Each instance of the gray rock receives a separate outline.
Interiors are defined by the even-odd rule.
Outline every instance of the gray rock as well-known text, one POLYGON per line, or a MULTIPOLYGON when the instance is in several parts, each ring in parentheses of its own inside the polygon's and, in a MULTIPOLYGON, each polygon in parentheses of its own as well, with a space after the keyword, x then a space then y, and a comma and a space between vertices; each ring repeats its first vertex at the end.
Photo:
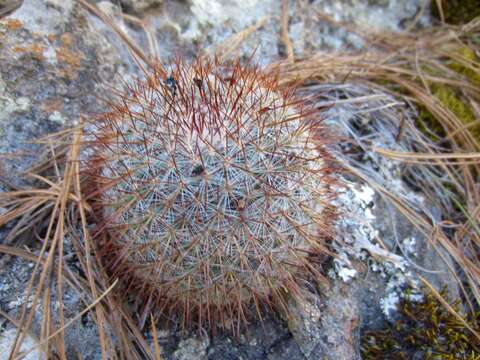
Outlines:
POLYGON ((104 94, 105 83, 101 80, 109 79, 108 83, 114 84, 119 62, 118 56, 108 52, 109 48, 91 32, 87 30, 81 16, 73 17, 73 0, 60 2, 37 0, 27 0, 18 11, 0 22, 0 153, 11 154, 2 164, 1 179, 15 187, 20 184, 19 174, 35 162, 37 147, 27 143, 45 134, 51 133, 64 127, 73 125, 79 122, 83 114, 87 116, 100 112, 98 95, 104 94), (20 154, 28 154, 19 161, 20 154))
POLYGON ((279 319, 273 314, 264 314, 263 323, 258 320, 252 322, 242 331, 240 337, 235 337, 228 333, 221 333, 212 338, 208 351, 208 360, 236 360, 240 359, 249 360, 263 360, 267 358, 275 359, 275 355, 287 351, 294 356, 289 360, 297 360, 304 359, 299 347, 293 340, 285 323, 279 319))
POLYGON ((194 338, 189 338, 179 342, 177 350, 173 354, 173 359, 178 360, 202 360, 206 359, 206 351, 209 344, 209 339, 207 338, 202 339, 194 338))
POLYGON ((302 360, 306 359, 297 343, 293 338, 288 338, 278 344, 267 356, 267 360, 302 360))
MULTIPOLYGON (((376 0, 372 2, 352 0, 316 0, 307 2, 289 1, 289 35, 294 48, 295 55, 300 57, 310 52, 352 49, 361 49, 365 44, 360 36, 340 24, 346 24, 353 27, 358 26, 369 30, 386 31, 399 31, 409 24, 419 13, 424 2, 417 0, 376 0), (324 15, 329 16, 340 25, 335 25, 325 20, 324 15)), ((196 41, 200 43, 200 48, 211 52, 218 45, 231 38, 234 34, 251 27, 262 17, 266 17, 266 22, 256 31, 254 36, 245 40, 235 51, 237 55, 248 57, 255 53, 254 59, 264 65, 285 56, 285 48, 280 38, 281 1, 264 0, 188 0, 190 5, 191 19, 187 27, 183 27, 178 36, 186 41, 196 41)), ((428 8, 420 20, 422 25, 429 25, 428 8)))
POLYGON ((310 295, 310 299, 300 303, 291 301, 289 305, 288 327, 293 336, 294 339, 307 359, 309 359, 320 341, 321 333, 320 328, 321 312, 319 306, 315 303, 316 298, 310 295))
MULTIPOLYGON (((8 17, 0 20, 0 152, 3 156, 0 160, 0 190, 8 190, 26 185, 25 178, 22 173, 37 162, 39 157, 38 146, 29 143, 43 135, 77 124, 83 115, 87 117, 103 111, 99 95, 108 95, 106 84, 118 84, 118 74, 121 60, 105 40, 88 29, 85 19, 76 9, 75 2, 71 0, 60 1, 26 0, 22 7, 8 17)), ((0 306, 16 319, 23 303, 32 264, 19 258, 13 258, 0 268, 0 306)), ((99 352, 98 334, 92 320, 84 317, 84 321, 77 321, 65 333, 67 358, 76 358, 79 352, 86 359, 95 359, 99 352)), ((84 308, 84 302, 72 289, 65 286, 64 301, 66 320, 73 318, 84 308)), ((39 335, 43 309, 37 306, 32 331, 39 335)), ((27 242, 34 250, 37 244, 35 236, 31 235, 27 242)), ((0 243, 4 242, 3 236, 9 231, 0 231, 0 243)))
MULTIPOLYGON (((28 360, 41 360, 45 359, 45 354, 40 350, 36 348, 38 346, 38 342, 32 335, 26 335, 25 339, 20 348, 20 352, 30 352, 21 359, 28 360)), ((3 332, 0 332, 0 354, 3 354, 3 356, 7 356, 10 352, 16 338, 17 329, 11 328, 3 332)))
POLYGON ((321 295, 311 296, 310 300, 300 303, 290 303, 291 316, 288 321, 289 329, 306 359, 331 359, 354 360, 361 359, 360 352, 360 332, 362 327, 369 328, 381 328, 385 323, 385 318, 382 313, 379 303, 381 297, 385 292, 386 282, 377 274, 370 272, 365 265, 358 261, 353 264, 359 275, 347 284, 339 279, 332 282, 330 289, 322 291, 321 295))
MULTIPOLYGON (((378 217, 383 217, 386 221, 378 223, 379 234, 380 238, 392 249, 410 261, 412 269, 425 278, 437 291, 441 291, 446 285, 451 298, 455 299, 459 297, 460 292, 457 281, 452 273, 449 269, 454 269, 454 265, 451 257, 445 250, 438 246, 434 246, 430 243, 428 238, 423 234, 397 210, 390 206, 382 199, 377 199, 373 212, 378 217)), ((440 216, 439 211, 435 209, 434 205, 423 198, 419 193, 417 197, 420 203, 423 203, 425 208, 428 208, 436 221, 440 221, 440 216)))
POLYGON ((120 0, 120 2, 122 6, 126 12, 130 12, 134 14, 141 14, 148 10, 156 9, 160 7, 163 3, 163 0, 120 0))

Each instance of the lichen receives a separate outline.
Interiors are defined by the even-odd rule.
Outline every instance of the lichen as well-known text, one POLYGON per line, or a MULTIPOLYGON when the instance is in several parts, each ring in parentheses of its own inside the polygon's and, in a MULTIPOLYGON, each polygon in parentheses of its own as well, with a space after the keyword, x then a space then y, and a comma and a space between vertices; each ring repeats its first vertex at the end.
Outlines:
POLYGON ((42 46, 34 43, 34 44, 23 46, 17 46, 12 49, 16 53, 23 54, 27 54, 31 56, 34 59, 41 62, 45 59, 44 54, 45 48, 42 46))
MULTIPOLYGON (((409 297, 402 298, 398 304, 398 318, 385 329, 365 332, 362 336, 362 350, 363 358, 367 360, 376 359, 443 359, 447 360, 462 359, 480 359, 480 340, 475 337, 462 321, 450 313, 437 299, 433 294, 427 292, 422 301, 414 301, 409 297)), ((476 332, 480 331, 480 311, 472 316, 464 318, 476 332)), ((449 305, 458 313, 460 309, 460 300, 456 300, 449 305)), ((444 288, 440 293, 444 299, 448 290, 444 288)))
POLYGON ((23 28, 23 24, 20 20, 16 19, 10 19, 10 18, 6 20, 4 24, 9 31, 15 31, 19 30, 23 28))

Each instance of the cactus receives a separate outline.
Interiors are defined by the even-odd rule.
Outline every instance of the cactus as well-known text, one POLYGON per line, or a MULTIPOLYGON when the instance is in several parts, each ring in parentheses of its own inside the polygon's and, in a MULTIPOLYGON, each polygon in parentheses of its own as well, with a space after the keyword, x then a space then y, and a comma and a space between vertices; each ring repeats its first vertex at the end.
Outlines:
POLYGON ((97 212, 103 221, 96 233, 105 235, 101 250, 111 274, 121 279, 130 293, 137 294, 145 305, 144 315, 156 309, 156 314, 179 314, 185 325, 191 323, 226 326, 246 322, 248 308, 255 308, 261 317, 261 308, 275 305, 285 309, 285 293, 299 296, 306 273, 320 275, 314 262, 315 256, 326 252, 326 240, 331 234, 332 208, 330 204, 332 179, 323 125, 309 117, 305 102, 295 97, 293 90, 279 90, 276 77, 249 66, 202 61, 187 65, 179 61, 172 68, 170 77, 151 76, 145 81, 138 80, 111 104, 112 110, 94 124, 96 156, 91 160, 88 171, 93 174, 95 189, 89 198, 97 198, 97 212))

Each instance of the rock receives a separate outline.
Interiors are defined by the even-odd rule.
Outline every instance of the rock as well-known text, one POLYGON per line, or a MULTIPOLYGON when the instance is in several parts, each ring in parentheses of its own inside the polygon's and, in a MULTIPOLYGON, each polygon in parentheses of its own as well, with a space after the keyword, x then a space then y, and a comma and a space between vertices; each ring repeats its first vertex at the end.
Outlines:
POLYGON ((289 309, 291 313, 288 319, 289 328, 295 341, 300 348, 306 359, 346 359, 360 359, 358 345, 360 317, 358 302, 360 298, 352 296, 354 291, 350 285, 337 282, 324 296, 300 303, 291 303, 289 309), (318 301, 323 301, 321 310, 318 301))
POLYGON ((220 25, 227 21, 246 24, 250 23, 261 16, 261 14, 267 12, 273 3, 272 0, 263 1, 259 0, 232 0, 228 1, 222 0, 189 0, 191 6, 191 10, 197 21, 204 25, 220 25))
POLYGON ((356 360, 361 358, 359 348, 360 321, 361 317, 359 302, 362 298, 357 296, 358 292, 353 290, 350 286, 337 283, 328 294, 324 309, 322 312, 320 329, 321 333, 320 340, 316 348, 312 349, 309 359, 333 359, 356 360))
POLYGON ((302 352, 300 348, 293 338, 287 338, 276 346, 267 356, 267 360, 302 360, 306 359, 302 352))
MULTIPOLYGON (((397 248, 398 254, 410 260, 412 264, 412 271, 416 271, 420 275, 424 277, 436 290, 440 292, 444 286, 447 286, 450 298, 455 299, 459 297, 460 292, 457 281, 452 273, 447 269, 454 269, 454 264, 449 254, 444 249, 439 246, 434 246, 429 243, 429 239, 423 234, 397 210, 388 205, 384 200, 378 198, 373 213, 378 217, 383 217, 389 213, 390 221, 378 223, 379 235, 391 249, 397 248)), ((417 194, 416 198, 422 208, 428 209, 436 221, 440 221, 441 215, 431 202, 427 201, 421 194, 417 194)))
MULTIPOLYGON (((185 30, 180 33, 180 37, 189 42, 193 41, 200 42, 202 52, 213 55, 220 45, 228 45, 238 33, 255 27, 260 20, 262 26, 257 26, 256 30, 250 33, 250 36, 245 37, 240 45, 231 50, 237 56, 247 58, 255 54, 255 60, 265 66, 274 59, 278 59, 278 23, 275 17, 280 16, 280 7, 276 0, 234 0, 230 1, 220 0, 207 1, 203 0, 189 0, 190 8, 190 20, 185 30)), ((224 55, 223 49, 220 53, 224 55)))
POLYGON ((275 314, 267 313, 263 315, 263 321, 257 320, 253 321, 242 331, 239 338, 232 337, 229 333, 219 334, 212 338, 208 351, 208 360, 236 360, 240 359, 253 360, 275 359, 276 354, 280 354, 286 351, 292 356, 289 360, 304 360, 305 358, 296 342, 293 339, 285 323, 275 314))
POLYGON ((289 306, 290 313, 288 317, 288 325, 289 329, 292 334, 295 341, 299 346, 303 354, 304 354, 308 360, 320 340, 320 332, 319 330, 321 314, 318 304, 307 300, 301 303, 291 302, 289 306))
POLYGON ((209 339, 207 338, 202 339, 194 338, 190 338, 180 341, 177 349, 173 354, 173 359, 178 360, 202 360, 206 359, 206 351, 209 344, 209 339))
MULTIPOLYGON (((122 63, 118 55, 105 39, 89 29, 81 12, 75 10, 76 1, 70 0, 25 0, 21 8, 0 21, 0 157, 0 190, 5 191, 28 184, 22 173, 37 162, 39 156, 38 147, 30 142, 46 134, 74 125, 84 116, 88 117, 102 111, 99 95, 108 95, 106 84, 117 85, 119 78, 118 73, 122 63)), ((31 262, 16 257, 0 268, 0 307, 16 318, 24 300, 25 290, 31 274, 31 262)), ((94 359, 99 352, 98 334, 93 321, 77 321, 65 333, 67 358, 76 358, 79 352, 84 358, 94 359)), ((66 308, 65 314, 67 322, 85 308, 84 302, 73 289, 66 286, 63 301, 66 308)), ((38 305, 31 329, 32 333, 40 334, 43 307, 38 305)), ((36 238, 26 231, 22 239, 36 251, 36 238)), ((8 232, 8 228, 1 228, 0 233, 0 244, 8 232)), ((37 353, 32 359, 42 359, 37 353)), ((0 358, 6 353, 1 349, 0 358)))
MULTIPOLYGON (((347 30, 345 26, 334 25, 323 18, 325 14, 338 23, 354 24, 369 30, 386 31, 399 31, 412 22, 421 9, 423 2, 418 0, 387 0, 357 1, 316 0, 302 3, 289 0, 289 35, 296 56, 302 56, 312 52, 333 50, 360 49, 366 44, 358 34, 347 30)), ((234 53, 247 58, 255 53, 254 59, 262 64, 266 65, 285 56, 284 44, 280 40, 280 25, 281 7, 278 1, 268 0, 188 0, 190 5, 191 19, 179 36, 186 41, 201 41, 201 49, 210 51, 222 42, 227 41, 235 34, 251 27, 262 17, 266 17, 265 23, 255 31, 255 35, 244 40, 234 53)), ((425 26, 430 23, 427 10, 420 19, 420 25, 425 26)))
POLYGON ((74 0, 24 0, 23 5, 9 17, 12 19, 16 19, 22 22, 25 29, 32 33, 36 33, 38 35, 43 35, 47 36, 51 34, 65 31, 72 19, 74 6, 74 0))
MULTIPOLYGON (((46 358, 44 352, 37 348, 38 342, 35 338, 27 334, 24 339, 20 348, 20 351, 25 352, 34 349, 21 358, 24 360, 42 360, 46 358)), ((7 357, 11 350, 16 338, 17 330, 16 328, 12 328, 0 333, 0 354, 2 354, 2 359, 7 357)))
MULTIPOLYGON (((354 1, 316 0, 312 3, 321 11, 332 16, 335 20, 351 22, 369 30, 380 31, 401 31, 409 22, 413 20, 423 6, 423 2, 414 0, 382 0, 354 1)), ((420 20, 423 25, 429 25, 428 10, 420 20)))
POLYGON ((163 0, 120 0, 120 2, 126 13, 141 14, 145 12, 145 11, 155 9, 159 7, 163 4, 163 0))
POLYGON ((0 176, 5 183, 17 186, 23 182, 18 175, 35 162, 37 147, 27 142, 46 134, 77 123, 82 115, 98 113, 98 96, 106 83, 101 82, 101 78, 109 78, 114 85, 119 59, 106 51, 107 47, 92 33, 85 30, 81 17, 73 18, 73 1, 60 1, 26 0, 20 9, 0 22, 0 153, 5 153, 10 155, 2 164, 3 170, 0 176), (18 161, 20 154, 27 155, 18 161))

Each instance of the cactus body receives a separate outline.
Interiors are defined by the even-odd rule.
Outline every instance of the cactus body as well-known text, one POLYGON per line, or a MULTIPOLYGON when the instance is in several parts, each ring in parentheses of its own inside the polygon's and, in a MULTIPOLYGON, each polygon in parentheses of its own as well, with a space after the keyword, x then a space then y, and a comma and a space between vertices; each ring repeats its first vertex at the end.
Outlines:
POLYGON ((100 194, 100 209, 108 242, 103 249, 108 249, 109 267, 114 275, 123 278, 126 285, 141 294, 149 312, 155 305, 163 312, 177 312, 188 323, 244 321, 247 306, 252 303, 258 310, 273 299, 281 302, 285 292, 300 294, 301 274, 313 268, 310 257, 323 251, 325 238, 330 234, 330 213, 327 209, 330 194, 328 165, 325 151, 317 139, 322 130, 305 116, 304 105, 290 92, 277 90, 277 79, 256 69, 198 61, 192 65, 176 63, 169 78, 163 79, 154 76, 147 81, 137 81, 114 105, 114 109, 96 125, 98 170, 96 178, 97 190, 100 194))

